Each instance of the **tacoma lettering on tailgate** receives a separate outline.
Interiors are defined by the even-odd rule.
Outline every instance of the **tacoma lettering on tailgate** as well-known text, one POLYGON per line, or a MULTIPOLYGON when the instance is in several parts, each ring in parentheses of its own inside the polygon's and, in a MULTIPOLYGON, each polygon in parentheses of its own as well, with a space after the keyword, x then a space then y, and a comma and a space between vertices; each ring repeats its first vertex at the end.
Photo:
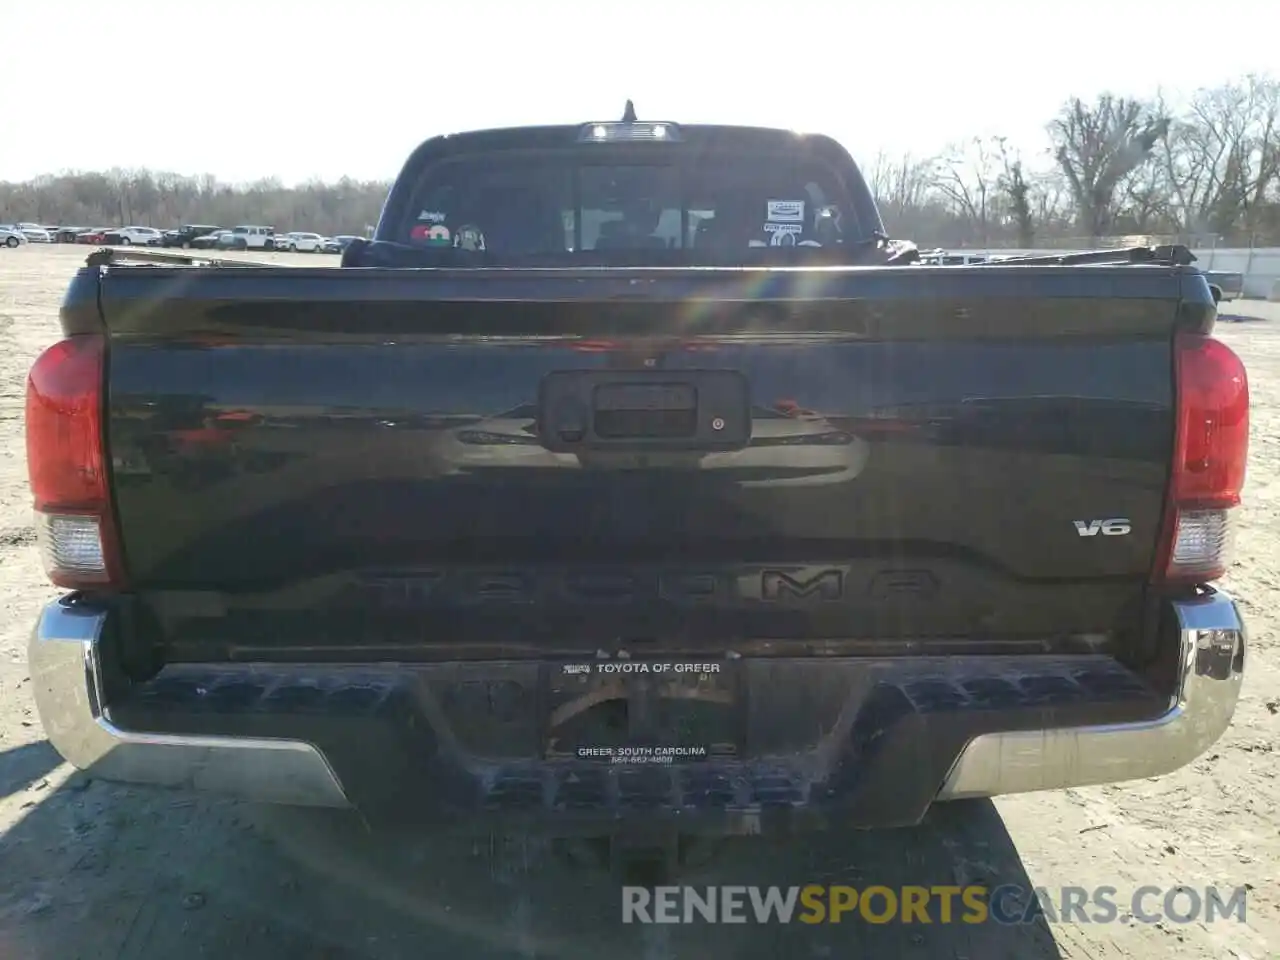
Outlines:
POLYGON ((660 601, 681 604, 696 604, 734 602, 830 602, 846 599, 847 570, 839 567, 788 567, 766 568, 750 566, 715 570, 524 571, 518 570, 434 570, 359 576, 343 593, 343 603, 361 605, 370 603, 383 608, 413 608, 438 605, 473 605, 551 602, 609 604, 660 601))

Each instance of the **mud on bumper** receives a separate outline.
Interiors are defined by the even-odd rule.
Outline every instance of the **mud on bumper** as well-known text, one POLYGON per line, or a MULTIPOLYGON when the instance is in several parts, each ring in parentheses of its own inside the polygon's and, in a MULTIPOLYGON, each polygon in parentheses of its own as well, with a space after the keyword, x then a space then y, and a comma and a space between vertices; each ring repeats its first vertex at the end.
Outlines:
MULTIPOLYGON (((507 736, 505 751, 476 750, 469 716, 443 704, 440 691, 456 688, 467 670, 490 675, 496 668, 536 689, 540 664, 415 664, 367 666, 263 665, 169 666, 152 680, 108 701, 102 649, 106 613, 68 597, 46 606, 30 640, 30 666, 39 714, 51 743, 68 762, 103 779, 206 790, 264 802, 359 809, 371 817, 443 820, 481 815, 553 825, 568 832, 631 819, 676 818, 686 830, 719 833, 757 832, 777 822, 834 821, 866 827, 918 823, 933 802, 1104 783, 1161 775, 1187 764, 1219 738, 1231 721, 1242 677, 1247 632, 1233 600, 1221 591, 1206 590, 1201 596, 1173 604, 1181 642, 1176 695, 1155 695, 1139 677, 1102 655, 873 659, 759 659, 740 664, 752 696, 748 724, 761 733, 743 758, 641 766, 542 758, 540 741, 507 736), (784 721, 811 731, 802 750, 778 750, 768 734, 784 721)), ((537 725, 516 706, 507 721, 526 734, 537 725)))

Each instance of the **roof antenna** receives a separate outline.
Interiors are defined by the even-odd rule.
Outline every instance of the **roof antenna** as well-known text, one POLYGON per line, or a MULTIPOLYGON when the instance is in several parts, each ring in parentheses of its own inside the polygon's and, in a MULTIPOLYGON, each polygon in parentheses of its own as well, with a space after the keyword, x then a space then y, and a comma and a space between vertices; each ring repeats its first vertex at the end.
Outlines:
POLYGON ((621 123, 633 123, 638 122, 637 119, 635 109, 632 100, 628 99, 625 106, 624 113, 621 123))

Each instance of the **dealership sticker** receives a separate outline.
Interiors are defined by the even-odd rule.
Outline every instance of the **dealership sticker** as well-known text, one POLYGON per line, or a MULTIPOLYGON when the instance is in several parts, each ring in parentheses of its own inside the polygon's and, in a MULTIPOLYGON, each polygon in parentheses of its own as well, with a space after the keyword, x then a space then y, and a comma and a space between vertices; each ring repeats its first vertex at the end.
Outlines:
POLYGON ((803 223, 805 205, 803 201, 768 200, 767 205, 767 221, 774 223, 803 223))
POLYGON ((705 760, 711 755, 707 745, 661 745, 623 746, 602 745, 576 747, 575 756, 581 760, 590 760, 612 764, 645 765, 643 764, 670 765, 679 760, 705 760))
POLYGON ((632 661, 628 660, 567 663, 562 665, 562 674, 567 675, 665 674, 684 674, 705 675, 722 673, 722 664, 717 662, 671 661, 632 661))
POLYGON ((803 225, 799 223, 775 223, 764 223, 764 230, 771 234, 770 241, 770 246, 796 246, 798 236, 803 232, 803 225))

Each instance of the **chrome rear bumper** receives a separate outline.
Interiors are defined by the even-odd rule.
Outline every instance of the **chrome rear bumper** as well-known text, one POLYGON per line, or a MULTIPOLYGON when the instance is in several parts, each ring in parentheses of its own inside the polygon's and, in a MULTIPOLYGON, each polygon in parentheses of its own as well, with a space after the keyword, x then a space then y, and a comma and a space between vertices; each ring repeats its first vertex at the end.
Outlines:
POLYGON ((106 780, 186 788, 233 795, 262 802, 312 806, 347 807, 347 797, 330 765, 313 745, 296 741, 219 737, 169 736, 120 730, 105 717, 100 703, 101 670, 98 658, 100 636, 106 617, 101 611, 80 608, 66 598, 49 603, 42 612, 29 645, 30 670, 37 707, 46 735, 59 754, 74 766, 106 780))
POLYGON ((960 756, 938 795, 940 800, 993 796, 1123 781, 1156 776, 1179 769, 1199 756, 1227 730, 1234 712, 1243 676, 1247 631, 1234 601, 1222 591, 1207 590, 1204 596, 1173 604, 1181 635, 1179 691, 1169 711, 1155 720, 1138 723, 988 734, 973 739, 960 756))
MULTIPOLYGON (((107 615, 63 597, 45 607, 34 630, 29 649, 31 675, 39 714, 50 742, 69 763, 102 779, 205 790, 262 802, 331 807, 351 807, 349 795, 327 757, 313 744, 299 740, 144 733, 120 729, 110 721, 101 704, 100 640, 107 615)), ((980 734, 967 743, 945 778, 936 800, 953 800, 1121 781, 1159 775, 1181 768, 1207 749, 1228 728, 1237 701, 1245 659, 1246 630, 1235 603, 1222 591, 1206 590, 1202 596, 1173 604, 1181 630, 1180 676, 1177 696, 1164 714, 1149 721, 980 734)))

